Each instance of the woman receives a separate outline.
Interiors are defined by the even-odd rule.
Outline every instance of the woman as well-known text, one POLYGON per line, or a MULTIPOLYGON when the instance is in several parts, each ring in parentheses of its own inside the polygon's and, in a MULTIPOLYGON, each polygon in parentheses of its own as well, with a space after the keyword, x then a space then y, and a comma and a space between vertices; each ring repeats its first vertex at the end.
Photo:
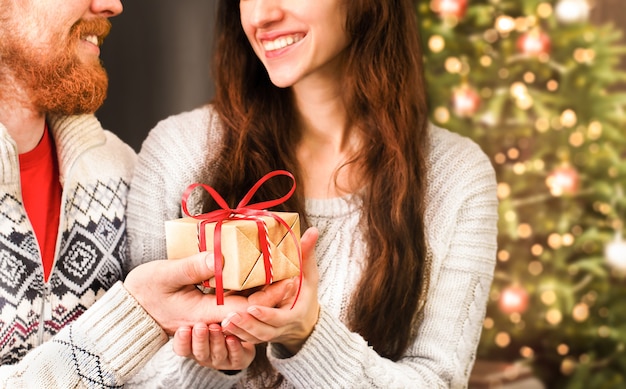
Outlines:
MULTIPOLYGON (((217 46, 214 67, 216 95, 212 105, 169 118, 154 128, 141 149, 139 166, 131 186, 129 211, 132 257, 150 260, 165 256, 163 221, 180 217, 181 194, 191 182, 211 184, 233 207, 262 175, 281 168, 295 173, 297 193, 281 209, 299 212, 306 226, 314 226, 303 236, 305 277, 297 304, 290 310, 293 298, 276 308, 254 308, 234 313, 222 323, 200 324, 178 330, 173 342, 176 353, 194 358, 200 364, 183 363, 177 379, 188 387, 392 387, 430 388, 466 386, 478 343, 495 261, 497 205, 494 174, 489 161, 477 146, 469 140, 429 124, 417 25, 411 0, 395 0, 221 0, 218 7, 217 46), (268 341, 267 354, 250 346, 268 341)), ((273 179, 259 189, 258 199, 276 198, 287 192, 289 183, 273 179)), ((212 201, 195 200, 191 208, 197 213, 216 208, 212 201)), ((158 366, 162 371, 176 369, 171 361, 158 366)))

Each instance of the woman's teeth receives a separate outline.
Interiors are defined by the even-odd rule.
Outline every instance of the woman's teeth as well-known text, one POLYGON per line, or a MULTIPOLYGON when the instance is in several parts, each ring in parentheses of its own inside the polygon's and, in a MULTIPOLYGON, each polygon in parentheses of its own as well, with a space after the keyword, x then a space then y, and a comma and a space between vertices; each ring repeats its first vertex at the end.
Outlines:
POLYGON ((293 35, 280 37, 272 41, 264 41, 263 46, 266 51, 271 51, 281 49, 294 44, 298 42, 303 38, 303 34, 296 34, 298 35, 293 35))

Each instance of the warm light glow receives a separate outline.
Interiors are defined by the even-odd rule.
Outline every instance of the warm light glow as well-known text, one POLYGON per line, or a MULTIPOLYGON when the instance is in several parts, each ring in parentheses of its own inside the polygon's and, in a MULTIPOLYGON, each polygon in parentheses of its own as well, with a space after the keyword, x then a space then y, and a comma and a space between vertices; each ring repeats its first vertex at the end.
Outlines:
POLYGON ((537 8, 537 14, 540 18, 544 18, 544 19, 548 18, 552 15, 553 9, 551 4, 547 3, 540 3, 537 8))
POLYGON ((575 371, 577 363, 571 358, 566 358, 562 361, 560 370, 563 375, 570 375, 575 371))
POLYGON ((573 235, 569 233, 567 233, 562 235, 562 244, 567 247, 572 245, 573 244, 575 240, 573 235))
POLYGON ((523 346, 520 350, 520 355, 525 358, 532 358, 534 355, 534 350, 531 348, 527 346, 523 346))
POLYGON ((566 164, 554 169, 546 179, 546 184, 550 190, 551 194, 556 197, 564 195, 571 195, 577 193, 580 178, 577 170, 571 166, 566 164))
POLYGON ((611 335, 611 331, 610 327, 606 326, 600 326, 598 329, 598 334, 600 337, 607 338, 611 335))
POLYGON ((560 234, 557 233, 553 233, 548 236, 548 241, 547 239, 548 246, 552 248, 553 249, 559 249, 562 245, 562 239, 560 234))
POLYGON ((561 123, 564 127, 569 128, 574 127, 576 124, 578 119, 576 114, 573 110, 569 109, 566 110, 562 112, 560 119, 561 123))
POLYGON ((557 325, 561 323, 563 315, 562 315, 561 311, 555 308, 554 309, 550 309, 546 314, 546 320, 549 324, 553 325, 557 325))
POLYGON ((543 266, 541 262, 539 261, 533 261, 529 263, 528 267, 528 271, 531 275, 536 276, 540 275, 543 271, 543 266))
POLYGON ((444 50, 445 46, 445 41, 443 37, 439 35, 432 35, 428 41, 428 45, 430 49, 433 53, 438 53, 444 50))
POLYGON ((525 173, 526 171, 526 166, 525 164, 521 162, 518 162, 513 165, 513 172, 518 175, 521 175, 525 173))
POLYGON ((434 117, 437 122, 442 123, 446 123, 450 120, 450 115, 449 110, 445 107, 439 107, 435 109, 434 113, 434 117))
POLYGON ((546 86, 549 91, 553 92, 557 90, 559 86, 559 83, 555 80, 549 80, 546 86))
POLYGON ((497 18, 495 23, 495 27, 501 34, 505 35, 509 33, 515 29, 515 20, 511 17, 507 15, 502 15, 497 18))
POLYGON ((614 269, 622 272, 626 272, 626 241, 623 240, 620 233, 617 233, 614 239, 605 246, 604 254, 608 264, 614 269))
POLYGON ((542 293, 540 297, 542 302, 547 306, 551 305, 555 303, 557 299, 557 297, 556 293, 552 290, 547 290, 542 293))
POLYGON ((509 334, 505 332, 501 332, 496 335, 495 340, 495 344, 500 347, 503 348, 507 347, 510 343, 511 342, 511 338, 509 334))
POLYGON ((480 64, 484 67, 490 67, 493 62, 492 58, 491 57, 487 55, 483 55, 480 59, 480 64))
POLYGON ((535 127, 539 132, 543 133, 549 130, 550 128, 550 121, 546 118, 538 118, 535 122, 535 127))
POLYGON ((559 22, 567 24, 584 22, 588 20, 590 12, 590 6, 587 0, 560 0, 555 9, 556 18, 559 22))
POLYGON ((587 132, 587 136, 592 140, 596 140, 600 138, 602 134, 603 127, 601 123, 597 121, 592 121, 589 125, 587 132))
POLYGON ((574 147, 580 147, 584 144, 585 138, 584 139, 584 134, 579 131, 574 131, 570 136, 568 140, 570 144, 574 147))
POLYGON ((504 199, 509 197, 511 193, 511 188, 509 184, 507 183, 498 183, 497 190, 497 194, 499 199, 504 199))
POLYGON ((508 314, 517 313, 523 313, 528 307, 528 301, 529 299, 528 292, 520 286, 515 285, 505 288, 501 293, 499 303, 499 307, 501 311, 508 314))
POLYGON ((451 57, 447 58, 444 64, 445 69, 450 73, 455 74, 460 73, 462 68, 462 64, 460 60, 458 58, 454 57, 451 57))
POLYGON ((589 307, 588 305, 583 303, 578 303, 574 308, 572 314, 573 319, 578 322, 583 322, 588 319, 589 315, 589 307))
POLYGON ((589 49, 579 48, 574 51, 574 58, 578 63, 591 65, 595 59, 596 55, 595 51, 593 49, 589 49))
POLYGON ((518 226, 518 234, 521 238, 526 239, 530 237, 532 235, 533 231, 531 226, 527 223, 523 223, 518 226))
POLYGON ((536 77, 534 73, 530 72, 526 72, 523 77, 525 82, 530 84, 534 82, 536 77))

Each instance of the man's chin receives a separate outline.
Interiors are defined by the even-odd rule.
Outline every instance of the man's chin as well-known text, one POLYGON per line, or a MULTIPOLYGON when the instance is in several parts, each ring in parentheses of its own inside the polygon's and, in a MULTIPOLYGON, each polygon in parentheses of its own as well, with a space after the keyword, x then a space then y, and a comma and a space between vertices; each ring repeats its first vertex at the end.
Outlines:
POLYGON ((91 71, 87 72, 76 69, 62 79, 58 80, 52 88, 38 89, 35 93, 35 103, 40 111, 60 115, 67 115, 88 114, 96 112, 102 105, 106 97, 108 85, 108 78, 103 68, 99 65, 96 67, 91 67, 91 71))

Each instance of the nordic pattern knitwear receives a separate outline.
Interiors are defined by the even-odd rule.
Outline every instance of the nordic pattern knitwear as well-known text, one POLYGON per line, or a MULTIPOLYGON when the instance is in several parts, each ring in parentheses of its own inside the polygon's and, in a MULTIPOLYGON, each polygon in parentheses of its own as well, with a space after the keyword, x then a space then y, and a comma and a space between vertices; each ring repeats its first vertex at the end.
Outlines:
POLYGON ((4 126, 0 125, 0 272, 0 387, 18 388, 25 387, 118 387, 123 379, 137 369, 138 357, 144 362, 165 341, 163 332, 120 285, 111 296, 104 293, 124 277, 128 265, 125 210, 128 190, 136 158, 134 151, 110 132, 104 131, 93 115, 47 118, 54 137, 59 158, 60 178, 63 187, 61 215, 54 266, 49 282, 44 284, 40 254, 35 237, 21 201, 17 148, 4 126), (103 294, 111 306, 89 309, 103 294), (124 347, 137 343, 126 351, 119 348, 120 340, 126 340, 124 347), (84 327, 70 325, 77 319, 83 322, 84 327), (116 323, 98 313, 118 318, 116 323), (145 328, 132 328, 142 320, 145 328), (142 343, 130 337, 145 337, 142 343), (114 338, 105 338, 102 334, 115 334, 114 338), (120 307, 125 307, 124 311, 113 316, 120 307))
MULTIPOLYGON (((319 298, 322 307, 318 323, 302 349, 293 357, 276 345, 269 345, 268 356, 275 369, 285 377, 283 388, 460 388, 466 387, 474 361, 495 264, 497 228, 497 203, 495 174, 489 160, 476 144, 468 139, 431 125, 427 202, 425 221, 428 252, 432 265, 429 288, 422 319, 414 331, 413 341, 401 359, 396 362, 380 357, 359 334, 351 332, 345 323, 350 299, 360 277, 365 247, 361 217, 361 202, 358 194, 339 198, 306 200, 307 217, 320 232, 316 253, 320 275, 319 298)), ((209 106, 168 118, 155 127, 143 143, 129 197, 128 218, 132 264, 166 257, 163 221, 181 217, 181 194, 188 185, 212 174, 204 171, 206 158, 212 158, 219 149, 222 131, 216 115, 209 106)), ((248 376, 246 371, 230 376, 196 365, 193 361, 174 356, 168 343, 126 387, 260 388, 265 386, 261 378, 248 376)), ((199 201, 188 201, 191 212, 199 212, 199 201)))

